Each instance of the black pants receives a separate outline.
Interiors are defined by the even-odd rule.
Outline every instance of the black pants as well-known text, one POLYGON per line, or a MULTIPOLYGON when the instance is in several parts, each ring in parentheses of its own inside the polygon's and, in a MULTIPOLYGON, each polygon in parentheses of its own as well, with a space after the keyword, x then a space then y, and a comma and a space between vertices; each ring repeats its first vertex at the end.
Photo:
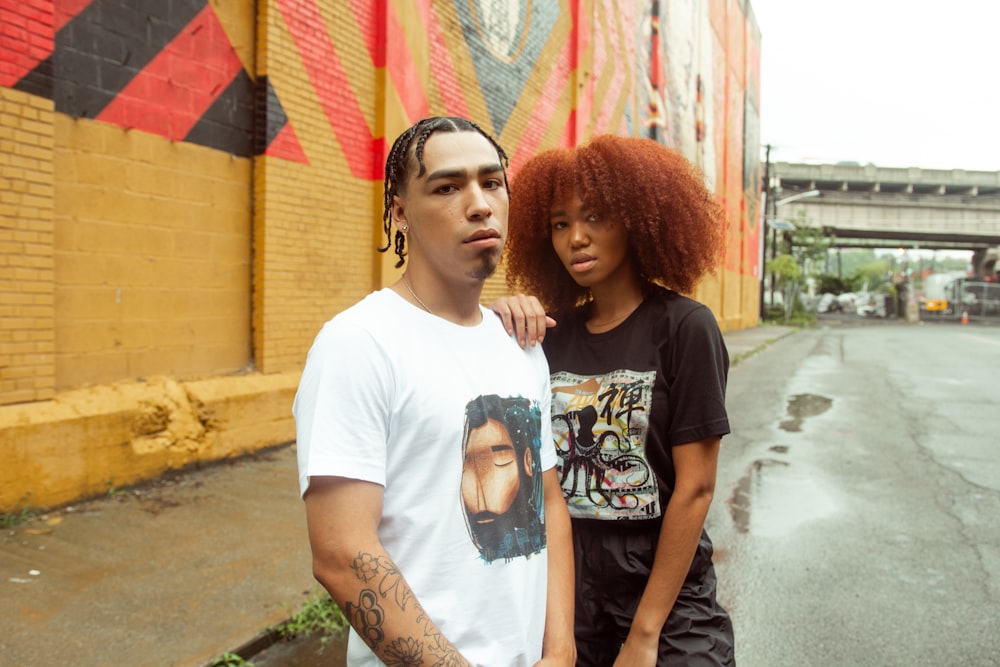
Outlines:
MULTIPOLYGON (((573 525, 574 555, 577 579, 575 629, 578 656, 577 667, 611 667, 626 637, 652 567, 660 525, 642 526, 636 522, 586 521, 574 520, 573 525)), ((715 601, 716 577, 711 561, 712 545, 703 530, 698 550, 686 579, 660 636, 657 666, 698 667, 734 667, 734 640, 731 622, 727 612, 715 601)))

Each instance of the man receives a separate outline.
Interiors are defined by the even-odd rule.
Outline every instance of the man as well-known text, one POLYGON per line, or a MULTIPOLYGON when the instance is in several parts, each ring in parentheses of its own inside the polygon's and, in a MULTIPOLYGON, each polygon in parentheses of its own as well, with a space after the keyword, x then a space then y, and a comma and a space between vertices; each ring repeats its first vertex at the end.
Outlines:
POLYGON ((496 270, 506 238, 509 195, 503 150, 475 124, 461 118, 431 118, 420 121, 397 138, 386 161, 384 229, 402 263, 409 257, 401 280, 365 298, 324 325, 310 351, 293 409, 297 425, 300 486, 305 502, 315 577, 325 586, 353 625, 347 653, 349 665, 573 665, 573 574, 568 515, 556 475, 549 414, 548 368, 539 347, 524 351, 506 334, 500 321, 479 304, 484 281, 496 270), (502 558, 485 558, 463 502, 462 482, 467 452, 463 452, 464 413, 471 400, 485 395, 525 399, 533 411, 544 492, 544 545, 502 558))

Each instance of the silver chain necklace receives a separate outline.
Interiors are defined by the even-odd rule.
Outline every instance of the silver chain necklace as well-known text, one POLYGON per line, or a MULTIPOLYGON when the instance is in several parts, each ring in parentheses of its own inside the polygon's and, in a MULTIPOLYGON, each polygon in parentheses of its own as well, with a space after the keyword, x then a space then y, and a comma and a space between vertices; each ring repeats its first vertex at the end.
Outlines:
POLYGON ((406 288, 411 295, 424 310, 430 314, 434 315, 430 308, 419 298, 410 285, 406 273, 402 274, 402 280, 406 288))

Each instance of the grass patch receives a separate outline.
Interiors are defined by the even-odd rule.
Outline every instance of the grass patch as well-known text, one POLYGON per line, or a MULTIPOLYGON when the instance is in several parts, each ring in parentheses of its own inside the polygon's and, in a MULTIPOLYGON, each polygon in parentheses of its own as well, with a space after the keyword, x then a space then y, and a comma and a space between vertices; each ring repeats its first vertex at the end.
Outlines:
POLYGON ((298 612, 292 613, 289 619, 269 629, 275 632, 282 638, 287 640, 318 633, 322 636, 324 640, 339 636, 348 626, 348 621, 338 606, 324 589, 319 589, 309 597, 298 612))
POLYGON ((7 513, 0 513, 0 529, 10 529, 27 522, 33 519, 43 512, 28 505, 24 505, 21 509, 7 513))
POLYGON ((247 661, 237 654, 227 652, 211 663, 211 667, 253 667, 253 661, 247 661))
POLYGON ((30 521, 46 511, 44 508, 33 508, 30 504, 32 492, 29 491, 20 497, 16 505, 19 509, 8 512, 0 512, 0 529, 10 529, 30 521))

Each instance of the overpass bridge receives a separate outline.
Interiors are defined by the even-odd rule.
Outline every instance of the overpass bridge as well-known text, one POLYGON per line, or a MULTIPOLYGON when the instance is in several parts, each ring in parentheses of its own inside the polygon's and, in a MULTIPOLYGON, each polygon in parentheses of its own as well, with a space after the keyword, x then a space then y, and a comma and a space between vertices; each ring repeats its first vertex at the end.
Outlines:
POLYGON ((996 257, 1000 242, 1000 172, 878 167, 874 165, 834 164, 812 164, 778 162, 770 164, 770 220, 795 219, 804 214, 812 225, 821 227, 836 248, 858 247, 909 248, 931 250, 971 250, 977 274, 991 276, 996 272, 996 257))

